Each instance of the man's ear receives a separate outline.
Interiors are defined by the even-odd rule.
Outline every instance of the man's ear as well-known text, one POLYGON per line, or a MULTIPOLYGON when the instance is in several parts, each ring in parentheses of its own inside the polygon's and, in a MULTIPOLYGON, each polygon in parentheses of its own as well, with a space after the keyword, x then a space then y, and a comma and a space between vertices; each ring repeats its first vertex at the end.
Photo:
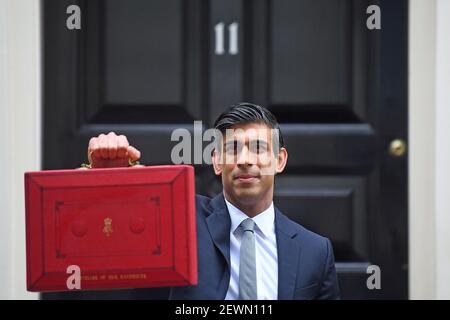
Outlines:
POLYGON ((222 173, 223 168, 220 159, 220 153, 219 153, 216 148, 213 152, 212 158, 212 162, 215 174, 217 175, 221 175, 222 173))
POLYGON ((278 153, 276 165, 276 174, 283 172, 285 167, 287 163, 288 155, 286 148, 282 147, 278 153))

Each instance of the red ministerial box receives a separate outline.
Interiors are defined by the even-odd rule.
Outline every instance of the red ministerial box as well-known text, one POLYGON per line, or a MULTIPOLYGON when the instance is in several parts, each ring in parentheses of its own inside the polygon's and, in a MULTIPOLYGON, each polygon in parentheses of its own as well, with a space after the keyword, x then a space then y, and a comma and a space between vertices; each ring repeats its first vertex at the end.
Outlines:
POLYGON ((69 291, 68 283, 76 284, 75 277, 79 274, 75 270, 79 270, 81 290, 192 285, 197 284, 197 253, 195 211, 194 168, 186 165, 170 165, 136 168, 125 168, 78 170, 63 170, 32 172, 25 173, 27 265, 27 287, 29 291, 69 291))

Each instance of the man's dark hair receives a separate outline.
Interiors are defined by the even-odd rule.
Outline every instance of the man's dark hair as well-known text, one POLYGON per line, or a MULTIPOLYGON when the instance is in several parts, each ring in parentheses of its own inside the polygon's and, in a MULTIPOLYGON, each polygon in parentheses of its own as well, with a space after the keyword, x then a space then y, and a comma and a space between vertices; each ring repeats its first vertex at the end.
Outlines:
POLYGON ((257 105, 250 103, 244 102, 232 106, 227 110, 222 113, 216 120, 214 124, 214 128, 218 130, 223 134, 225 134, 226 129, 232 126, 237 124, 252 123, 252 122, 264 124, 273 129, 278 129, 278 140, 279 148, 284 147, 284 140, 276 118, 267 108, 257 105))

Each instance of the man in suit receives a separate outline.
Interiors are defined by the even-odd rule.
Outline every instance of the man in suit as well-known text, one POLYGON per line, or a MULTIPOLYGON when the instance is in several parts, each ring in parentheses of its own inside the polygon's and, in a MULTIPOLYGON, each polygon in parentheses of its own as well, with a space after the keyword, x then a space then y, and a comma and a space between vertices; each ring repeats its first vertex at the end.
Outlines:
MULTIPOLYGON (((310 231, 286 217, 273 203, 274 177, 283 171, 287 162, 288 155, 277 120, 271 112, 263 107, 248 103, 241 103, 232 107, 220 115, 213 126, 222 134, 212 154, 212 161, 215 174, 222 177, 223 192, 211 199, 200 195, 196 195, 198 256, 198 286, 172 287, 170 298, 177 299, 339 299, 339 290, 334 262, 333 250, 329 240, 310 231)), ((126 136, 118 136, 112 132, 107 135, 102 134, 89 140, 88 155, 92 167, 127 166, 130 160, 140 159, 140 152, 129 144, 126 136)))

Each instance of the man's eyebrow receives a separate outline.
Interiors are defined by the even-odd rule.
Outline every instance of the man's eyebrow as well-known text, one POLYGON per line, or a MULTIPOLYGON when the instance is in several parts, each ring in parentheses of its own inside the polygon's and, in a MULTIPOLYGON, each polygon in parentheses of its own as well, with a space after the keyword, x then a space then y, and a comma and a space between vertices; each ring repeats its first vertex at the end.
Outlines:
POLYGON ((230 141, 225 142, 226 147, 227 146, 231 145, 235 145, 241 142, 237 141, 238 140, 232 140, 230 141))
MULTIPOLYGON (((249 143, 255 143, 255 142, 260 144, 262 145, 266 145, 266 146, 268 145, 267 141, 260 139, 254 139, 249 141, 251 142, 249 143)), ((225 142, 225 145, 231 145, 240 144, 241 142, 237 140, 230 140, 232 141, 228 140, 230 141, 225 142)))

